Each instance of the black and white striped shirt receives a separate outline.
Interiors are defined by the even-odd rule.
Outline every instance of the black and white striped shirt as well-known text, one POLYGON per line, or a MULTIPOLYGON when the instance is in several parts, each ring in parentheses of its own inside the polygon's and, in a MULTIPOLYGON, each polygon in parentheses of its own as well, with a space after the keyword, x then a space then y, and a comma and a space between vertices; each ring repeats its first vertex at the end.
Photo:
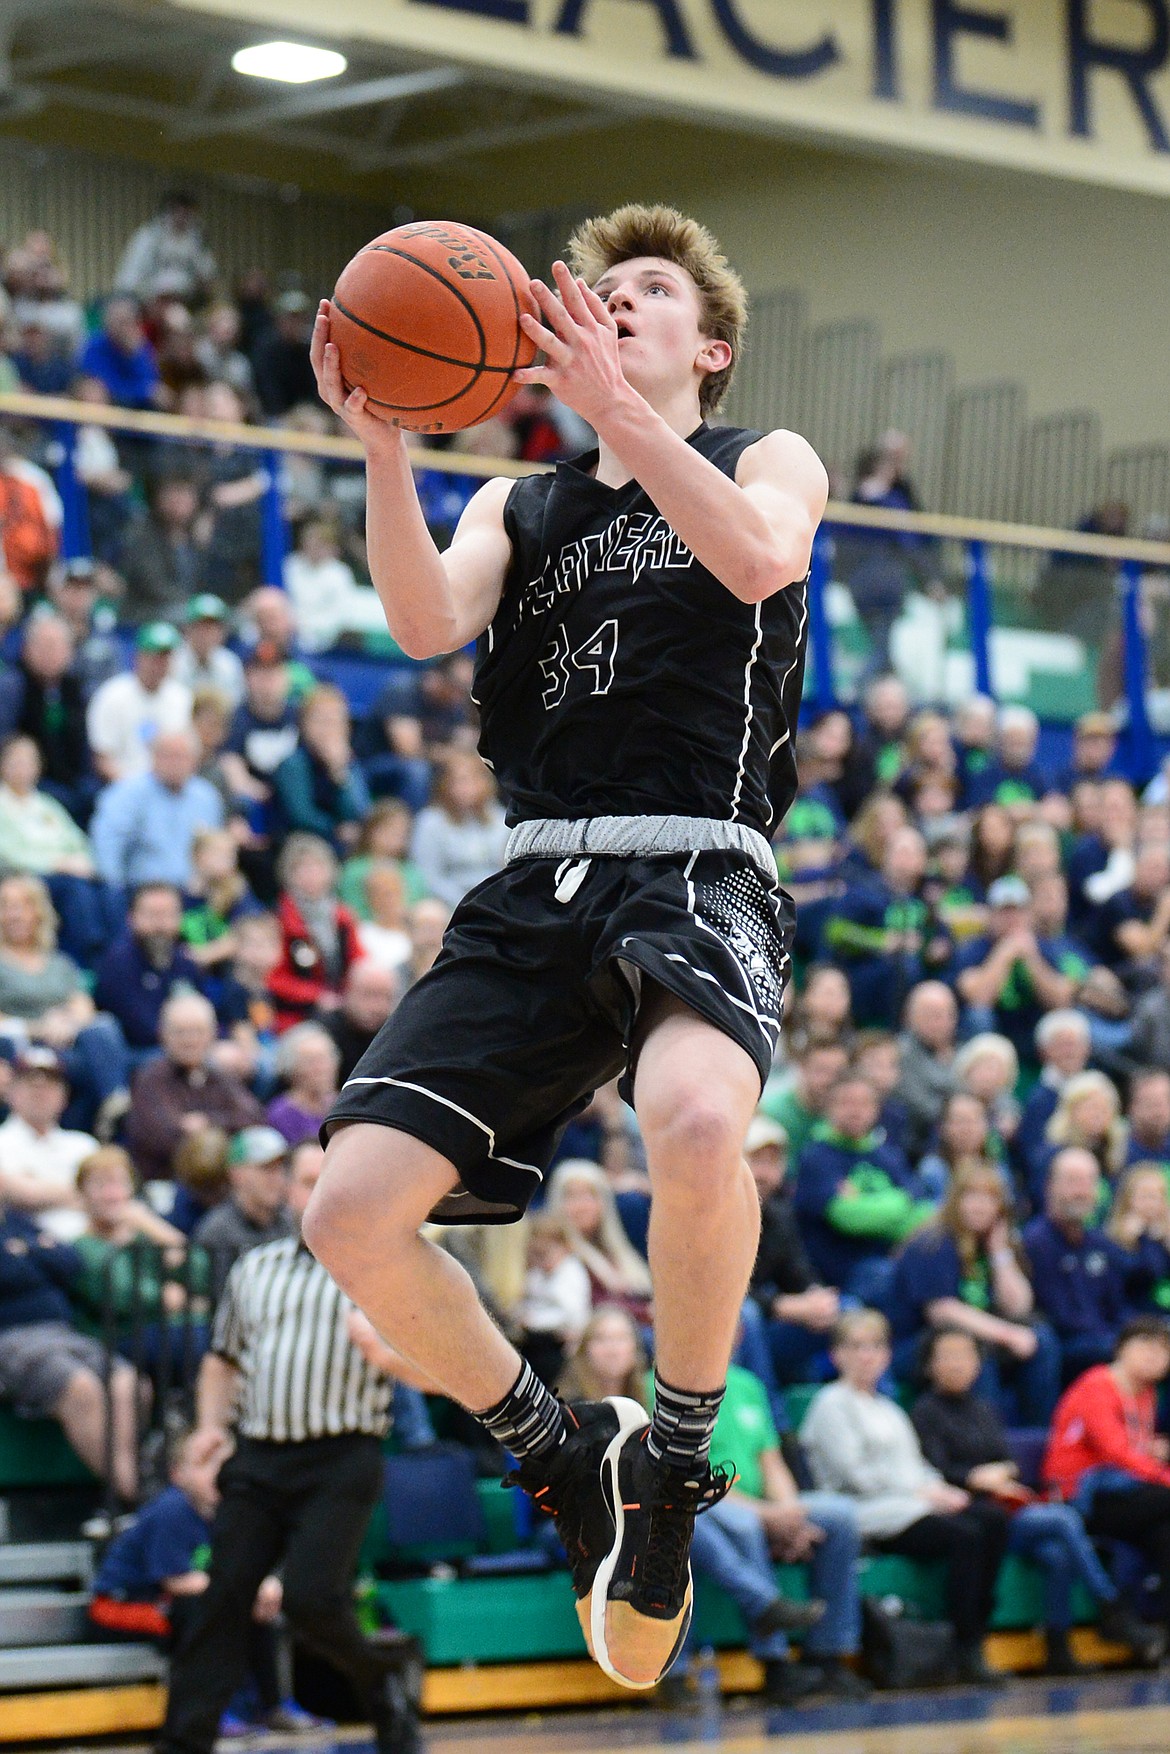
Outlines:
POLYGON ((237 1424, 241 1435, 253 1439, 292 1443, 348 1433, 383 1435, 388 1429, 393 1380, 372 1368, 348 1336, 346 1321, 355 1307, 298 1239, 283 1239, 251 1250, 233 1266, 215 1317, 210 1349, 240 1369, 242 1380, 237 1424))

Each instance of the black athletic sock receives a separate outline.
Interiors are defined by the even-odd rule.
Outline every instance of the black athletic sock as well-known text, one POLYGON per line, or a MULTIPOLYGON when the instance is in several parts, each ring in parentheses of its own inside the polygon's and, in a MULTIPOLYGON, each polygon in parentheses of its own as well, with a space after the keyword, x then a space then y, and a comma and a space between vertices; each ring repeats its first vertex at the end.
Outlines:
POLYGON ((711 1438, 725 1391, 725 1385, 710 1391, 691 1391, 671 1387, 655 1370, 654 1385, 654 1411, 646 1443, 651 1456, 674 1470, 701 1470, 707 1466, 711 1438))
POLYGON ((559 1447, 567 1435, 561 1405, 535 1374, 528 1363, 524 1362, 516 1382, 506 1396, 497 1404, 475 1415, 503 1447, 512 1452, 520 1461, 545 1454, 559 1447))

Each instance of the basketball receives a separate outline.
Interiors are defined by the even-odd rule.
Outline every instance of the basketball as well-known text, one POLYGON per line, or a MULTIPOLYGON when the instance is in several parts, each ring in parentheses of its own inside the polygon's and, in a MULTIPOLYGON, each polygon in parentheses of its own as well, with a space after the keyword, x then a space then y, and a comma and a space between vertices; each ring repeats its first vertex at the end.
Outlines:
POLYGON ((347 385, 364 389, 374 409, 402 428, 421 433, 453 432, 479 424, 500 411, 517 391, 512 373, 532 362, 536 349, 520 327, 521 311, 537 312, 523 265, 503 246, 483 231, 456 222, 420 221, 398 227, 369 242, 344 268, 332 296, 331 338, 339 348, 342 375, 347 385))

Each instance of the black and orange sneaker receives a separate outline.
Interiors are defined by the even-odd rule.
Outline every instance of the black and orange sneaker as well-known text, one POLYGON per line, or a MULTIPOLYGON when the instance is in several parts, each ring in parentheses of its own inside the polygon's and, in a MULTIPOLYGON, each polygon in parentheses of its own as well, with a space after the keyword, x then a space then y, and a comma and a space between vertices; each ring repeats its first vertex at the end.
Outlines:
POLYGON ((647 1428, 614 1436, 606 1452, 603 1475, 613 1528, 613 1544, 596 1568, 591 1601, 592 1652, 604 1672, 619 1684, 636 1689, 651 1688, 667 1673, 683 1647, 690 1624, 693 1599, 690 1554, 696 1516, 723 1499, 736 1478, 729 1469, 704 1467, 693 1475, 670 1469, 653 1459, 646 1444, 647 1428))
POLYGON ((505 1484, 521 1486, 529 1495, 538 1511, 552 1518, 568 1559, 577 1601, 577 1613, 591 1657, 594 1653, 591 1625, 592 1593, 598 1565, 614 1546, 614 1523, 602 1477, 603 1463, 610 1446, 649 1424, 645 1410, 630 1398, 612 1397, 600 1402, 581 1402, 563 1405, 568 1437, 556 1450, 524 1461, 505 1480, 505 1484))

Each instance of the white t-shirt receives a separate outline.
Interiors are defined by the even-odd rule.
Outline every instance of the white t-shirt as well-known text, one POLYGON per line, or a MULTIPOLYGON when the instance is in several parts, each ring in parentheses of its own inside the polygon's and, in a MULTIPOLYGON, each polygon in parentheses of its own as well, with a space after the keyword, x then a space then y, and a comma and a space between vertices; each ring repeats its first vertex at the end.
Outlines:
POLYGON ((410 960, 412 946, 409 935, 405 931, 382 927, 373 922, 361 922, 358 931, 359 941, 363 951, 377 966, 397 971, 403 969, 410 960))
MULTIPOLYGON (((18 1173, 48 1184, 75 1183, 78 1167, 87 1156, 98 1148, 97 1140, 87 1133, 55 1127, 42 1136, 38 1134, 21 1118, 13 1113, 0 1126, 0 1173, 18 1173)), ((40 1227, 60 1241, 71 1242, 86 1229, 87 1219, 81 1210, 68 1207, 47 1207, 33 1214, 40 1227)))
POLYGON ((145 772, 150 764, 150 749, 158 734, 184 730, 190 727, 192 698, 190 689, 169 675, 157 691, 148 692, 133 671, 111 677, 97 689, 89 705, 87 715, 87 733, 92 750, 112 761, 120 778, 145 772))
POLYGON ((518 1317, 527 1331, 577 1336, 583 1331, 590 1317, 592 1297, 589 1275, 582 1262, 573 1255, 569 1254, 549 1271, 532 1266, 526 1273, 518 1317))

